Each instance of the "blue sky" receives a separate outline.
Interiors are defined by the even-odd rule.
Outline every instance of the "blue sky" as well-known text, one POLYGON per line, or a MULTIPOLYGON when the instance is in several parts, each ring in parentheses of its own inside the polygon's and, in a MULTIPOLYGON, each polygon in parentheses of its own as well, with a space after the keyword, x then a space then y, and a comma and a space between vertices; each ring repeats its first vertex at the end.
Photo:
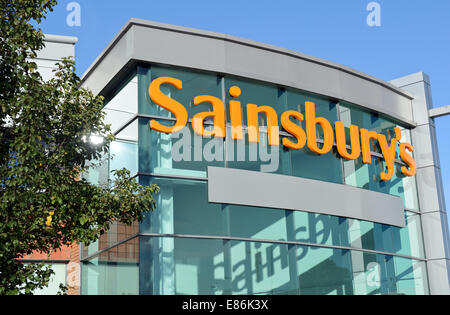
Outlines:
MULTIPOLYGON (((126 22, 132 17, 229 34, 290 49, 339 63, 388 81, 392 79, 420 71, 426 72, 431 78, 434 107, 450 105, 450 0, 377 0, 381 7, 381 27, 368 27, 366 20, 368 13, 366 6, 372 0, 349 0, 345 1, 331 0, 227 0, 223 1, 201 0, 177 0, 165 1, 143 0, 78 0, 81 10, 81 26, 67 26, 66 19, 68 13, 65 6, 74 1, 60 0, 56 8, 40 26, 45 33, 79 37, 76 49, 77 72, 81 76, 84 72, 126 22)), ((441 166, 447 205, 450 201, 450 117, 436 119, 441 166)))

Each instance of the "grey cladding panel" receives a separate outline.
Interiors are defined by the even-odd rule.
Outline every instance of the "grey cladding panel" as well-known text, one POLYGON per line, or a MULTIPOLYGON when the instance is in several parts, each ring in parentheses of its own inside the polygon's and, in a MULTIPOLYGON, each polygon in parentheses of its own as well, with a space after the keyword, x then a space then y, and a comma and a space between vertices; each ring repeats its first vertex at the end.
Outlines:
POLYGON ((135 19, 131 19, 96 60, 83 77, 83 86, 89 87, 96 94, 104 92, 110 81, 131 62, 136 64, 140 62, 171 65, 214 72, 224 75, 234 75, 267 82, 285 87, 300 89, 356 104, 363 107, 383 113, 410 126, 415 126, 413 119, 411 105, 412 96, 389 83, 341 65, 293 51, 227 35, 135 19))
POLYGON ((344 185, 289 176, 225 168, 208 167, 208 196, 209 202, 234 204, 272 208, 304 211, 351 218, 401 227, 405 227, 403 201, 398 197, 344 185))

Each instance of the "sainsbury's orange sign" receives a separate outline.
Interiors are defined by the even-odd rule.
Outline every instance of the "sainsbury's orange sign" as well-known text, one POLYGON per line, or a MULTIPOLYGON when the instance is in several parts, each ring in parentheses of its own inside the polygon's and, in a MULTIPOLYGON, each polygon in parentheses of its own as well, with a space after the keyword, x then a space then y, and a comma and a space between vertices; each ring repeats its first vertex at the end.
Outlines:
MULTIPOLYGON (((253 104, 246 104, 248 137, 250 143, 259 143, 259 115, 263 114, 267 117, 268 131, 268 143, 272 146, 280 146, 280 126, 294 137, 282 137, 282 146, 295 150, 301 149, 306 146, 311 151, 319 155, 328 154, 336 144, 338 154, 343 158, 349 160, 355 160, 362 156, 362 162, 366 164, 372 164, 370 145, 376 142, 379 146, 387 168, 380 173, 380 180, 385 181, 390 180, 394 173, 397 148, 401 159, 406 165, 401 167, 401 172, 407 176, 414 176, 416 172, 416 164, 410 153, 414 150, 412 145, 401 141, 401 131, 397 126, 394 130, 394 136, 387 139, 385 135, 359 127, 355 125, 350 125, 350 148, 347 147, 344 122, 336 121, 333 126, 325 117, 316 117, 315 106, 314 102, 305 102, 305 115, 297 111, 291 110, 282 113, 280 118, 273 107, 253 104), (317 141, 317 130, 319 126, 323 132, 323 144, 319 145, 317 141), (306 130, 298 123, 305 121, 306 130)), ((170 77, 161 77, 152 81, 149 87, 149 95, 153 102, 172 113, 176 119, 175 125, 169 126, 162 125, 155 120, 150 120, 150 128, 163 133, 175 133, 184 128, 188 122, 188 114, 186 109, 182 104, 163 93, 160 88, 164 84, 169 84, 181 90, 183 85, 181 80, 170 77)), ((225 106, 221 99, 209 95, 201 95, 194 98, 194 105, 209 103, 212 107, 212 111, 198 113, 192 119, 192 128, 197 135, 205 137, 225 138, 225 106), (211 118, 214 122, 213 130, 205 130, 204 125, 205 118, 211 118)), ((231 136, 232 140, 243 140, 243 124, 241 103, 238 99, 242 92, 239 87, 233 86, 228 90, 232 98, 229 102, 231 136)))

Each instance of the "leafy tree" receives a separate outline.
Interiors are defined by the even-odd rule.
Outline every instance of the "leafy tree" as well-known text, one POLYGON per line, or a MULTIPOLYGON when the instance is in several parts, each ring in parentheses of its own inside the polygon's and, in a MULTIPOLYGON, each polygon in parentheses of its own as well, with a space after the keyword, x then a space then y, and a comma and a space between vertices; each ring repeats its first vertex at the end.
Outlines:
POLYGON ((105 232, 114 220, 129 224, 143 219, 143 212, 153 210, 155 206, 153 196, 159 191, 157 186, 142 187, 131 177, 130 172, 124 169, 116 172, 114 181, 105 187, 95 186, 80 178, 80 173, 96 165, 85 161, 99 161, 102 155, 108 152, 109 143, 114 139, 109 126, 104 123, 103 98, 94 96, 89 90, 80 87, 80 80, 75 73, 74 60, 66 59, 60 63, 53 79, 45 82, 37 71, 37 66, 32 60, 44 46, 43 33, 35 27, 56 4, 57 0, 0 0, 0 166, 0 294, 32 293, 35 289, 47 286, 52 271, 42 265, 23 265, 18 259, 35 251, 46 253, 74 243, 89 243, 95 241, 105 232), (92 135, 102 136, 104 141, 96 146, 86 140, 92 135))

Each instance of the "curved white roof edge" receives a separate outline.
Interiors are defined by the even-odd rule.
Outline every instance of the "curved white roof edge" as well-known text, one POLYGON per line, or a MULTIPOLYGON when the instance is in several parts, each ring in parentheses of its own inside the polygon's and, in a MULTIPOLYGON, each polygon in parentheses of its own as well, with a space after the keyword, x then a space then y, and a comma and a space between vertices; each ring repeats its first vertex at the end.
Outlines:
POLYGON ((384 114, 413 127, 415 126, 412 113, 412 101, 415 97, 390 83, 342 65, 287 49, 229 35, 145 20, 132 18, 124 26, 82 76, 83 85, 89 87, 95 93, 101 93, 115 76, 130 62, 144 62, 177 66, 239 76, 312 92, 352 103, 384 114))
POLYGON ((49 42, 61 43, 70 44, 75 44, 78 42, 78 38, 76 37, 71 36, 67 36, 48 34, 44 34, 44 41, 49 42))

